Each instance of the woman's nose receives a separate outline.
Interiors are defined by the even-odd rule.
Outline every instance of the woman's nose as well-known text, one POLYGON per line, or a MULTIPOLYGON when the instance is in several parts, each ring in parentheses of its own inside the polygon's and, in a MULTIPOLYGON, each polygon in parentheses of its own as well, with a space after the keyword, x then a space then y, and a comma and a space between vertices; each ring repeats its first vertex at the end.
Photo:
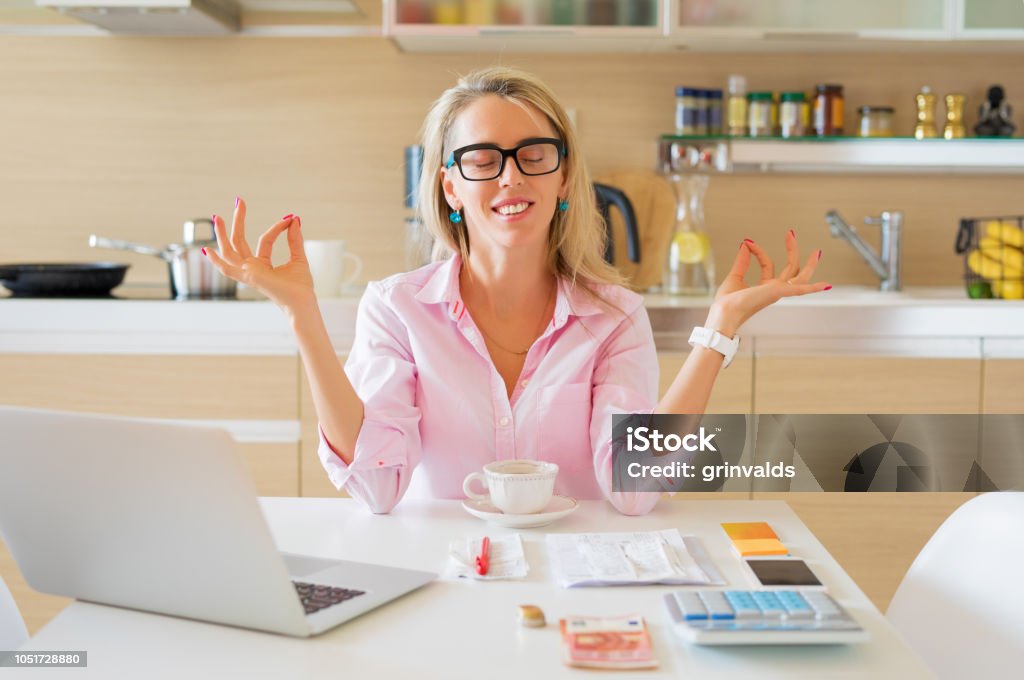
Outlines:
POLYGON ((523 183, 524 177, 514 159, 510 157, 506 160, 505 166, 498 178, 500 186, 514 186, 523 183))

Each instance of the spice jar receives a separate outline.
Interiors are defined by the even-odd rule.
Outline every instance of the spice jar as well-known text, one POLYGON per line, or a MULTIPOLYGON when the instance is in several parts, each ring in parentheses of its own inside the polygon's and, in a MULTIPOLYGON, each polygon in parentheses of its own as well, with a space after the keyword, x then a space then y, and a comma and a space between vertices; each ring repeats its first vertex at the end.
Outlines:
POLYGON ((723 131, 723 92, 719 89, 709 90, 708 108, 709 114, 709 122, 708 135, 722 135, 723 131))
POLYGON ((893 107, 877 106, 863 106, 858 109, 859 117, 859 137, 893 137, 893 129, 892 120, 894 111, 893 107))
POLYGON ((698 113, 698 90, 686 87, 676 87, 676 110, 675 119, 676 135, 698 135, 697 125, 698 113))
POLYGON ((728 89, 729 95, 727 105, 727 133, 731 136, 743 136, 747 134, 748 114, 748 103, 746 93, 747 85, 746 78, 741 75, 730 75, 728 82, 728 89))
POLYGON ((751 92, 748 98, 749 113, 748 118, 748 133, 751 137, 764 136, 772 136, 775 132, 777 113, 773 92, 751 92))
POLYGON ((843 134, 844 107, 843 86, 832 84, 818 84, 816 88, 814 107, 814 119, 813 123, 815 134, 820 137, 831 136, 839 136, 843 134))
POLYGON ((804 92, 785 92, 781 94, 780 117, 781 136, 785 138, 800 137, 806 135, 806 123, 805 112, 807 105, 804 92))

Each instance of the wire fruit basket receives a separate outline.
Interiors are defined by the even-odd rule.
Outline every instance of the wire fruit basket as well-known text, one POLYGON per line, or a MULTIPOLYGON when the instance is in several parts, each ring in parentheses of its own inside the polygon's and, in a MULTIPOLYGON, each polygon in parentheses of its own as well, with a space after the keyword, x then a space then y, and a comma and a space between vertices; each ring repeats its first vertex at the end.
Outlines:
POLYGON ((1000 217, 968 218, 961 219, 955 246, 957 254, 964 254, 964 277, 968 298, 997 298, 1011 300, 1024 300, 1024 216, 1000 217))

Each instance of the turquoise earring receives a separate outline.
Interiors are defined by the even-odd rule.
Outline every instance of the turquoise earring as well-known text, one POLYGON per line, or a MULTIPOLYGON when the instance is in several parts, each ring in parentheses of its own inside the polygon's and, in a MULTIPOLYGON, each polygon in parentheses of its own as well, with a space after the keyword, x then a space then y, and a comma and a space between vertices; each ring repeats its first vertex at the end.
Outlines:
POLYGON ((450 213, 449 218, 452 223, 457 224, 461 222, 463 218, 458 210, 454 210, 450 213))
POLYGON ((562 200, 559 200, 558 205, 558 209, 562 212, 568 211, 569 206, 569 202, 566 198, 562 200))

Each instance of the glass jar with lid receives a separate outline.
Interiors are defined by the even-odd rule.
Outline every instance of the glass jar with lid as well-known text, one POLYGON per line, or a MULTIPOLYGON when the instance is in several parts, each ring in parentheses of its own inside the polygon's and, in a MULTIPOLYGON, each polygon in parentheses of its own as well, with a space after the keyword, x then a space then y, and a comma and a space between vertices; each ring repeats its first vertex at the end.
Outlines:
POLYGON ((813 127, 816 135, 820 137, 833 136, 842 136, 844 131, 844 103, 843 86, 835 84, 818 84, 816 88, 814 107, 813 127))
POLYGON ((748 134, 752 137, 775 135, 776 122, 778 117, 773 92, 751 92, 748 96, 748 134))
POLYGON ((804 92, 785 92, 781 94, 780 113, 780 124, 781 136, 785 138, 801 137, 806 134, 806 114, 807 104, 804 92))
POLYGON ((675 125, 677 135, 697 135, 698 107, 701 103, 698 98, 699 92, 696 88, 676 87, 676 102, 675 125))
POLYGON ((893 137, 893 118, 894 108, 885 106, 863 106, 858 109, 859 117, 859 137, 893 137))

